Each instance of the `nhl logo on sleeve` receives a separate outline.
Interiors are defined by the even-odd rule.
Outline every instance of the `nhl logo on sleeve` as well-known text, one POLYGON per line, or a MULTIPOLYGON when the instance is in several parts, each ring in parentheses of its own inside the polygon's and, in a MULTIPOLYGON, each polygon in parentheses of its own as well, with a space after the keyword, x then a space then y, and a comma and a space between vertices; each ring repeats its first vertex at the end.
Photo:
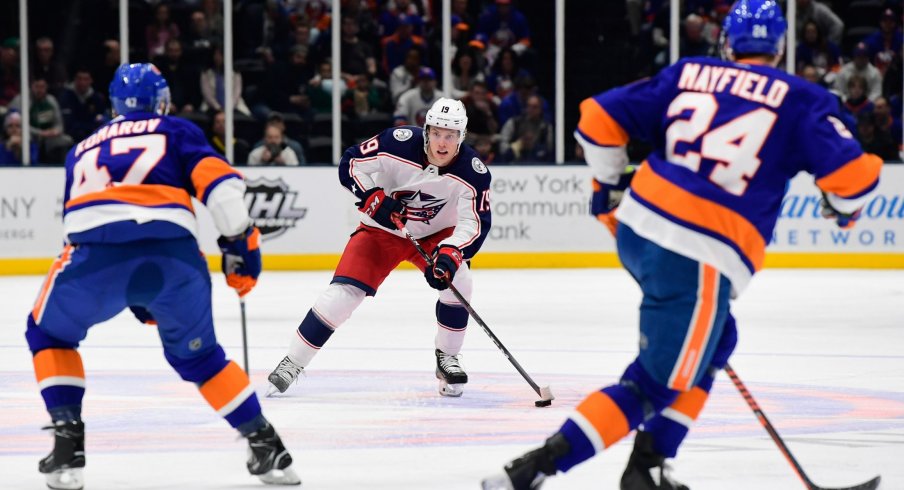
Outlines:
POLYGON ((488 171, 485 165, 478 157, 474 157, 471 162, 472 164, 473 170, 480 174, 484 174, 488 171))
POLYGON ((412 130, 405 128, 400 128, 393 131, 393 137, 398 141, 402 142, 407 140, 411 138, 413 134, 412 130))

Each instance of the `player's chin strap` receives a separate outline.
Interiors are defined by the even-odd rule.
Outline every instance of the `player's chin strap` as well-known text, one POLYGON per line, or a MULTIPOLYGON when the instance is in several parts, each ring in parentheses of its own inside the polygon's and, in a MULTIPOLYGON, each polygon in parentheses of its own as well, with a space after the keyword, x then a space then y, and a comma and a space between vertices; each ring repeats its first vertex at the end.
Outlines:
MULTIPOLYGON (((540 387, 522 367, 508 350, 486 324, 452 283, 448 282, 449 289, 474 320, 481 326, 484 331, 530 386, 541 398, 541 402, 550 402, 554 399, 549 386, 540 387)), ((425 251, 416 238, 410 233, 405 225, 400 219, 393 215, 392 219, 399 230, 403 232, 425 261, 428 267, 432 267, 434 263, 432 257, 425 251)))

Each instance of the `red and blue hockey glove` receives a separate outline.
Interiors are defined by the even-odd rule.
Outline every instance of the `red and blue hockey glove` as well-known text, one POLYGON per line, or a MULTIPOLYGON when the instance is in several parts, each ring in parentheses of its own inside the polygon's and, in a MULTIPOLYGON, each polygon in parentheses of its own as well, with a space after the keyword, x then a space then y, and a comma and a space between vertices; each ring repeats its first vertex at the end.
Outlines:
POLYGON ((590 214, 595 217, 608 228, 613 235, 615 235, 617 223, 614 213, 618 206, 635 173, 636 166, 632 165, 628 165, 623 172, 616 184, 607 184, 599 181, 594 178, 592 181, 593 192, 590 203, 590 214))
POLYGON ((440 245, 434 252, 433 263, 432 267, 428 265, 425 270, 425 277, 429 285, 433 288, 439 290, 445 290, 452 281, 457 270, 460 268, 463 258, 461 251, 457 247, 450 245, 440 245))
POLYGON ((150 312, 146 308, 139 306, 129 306, 129 308, 137 319, 143 324, 152 325, 157 325, 156 321, 150 312))
POLYGON ((397 228, 391 217, 395 216, 400 219, 403 223, 406 221, 404 205, 399 201, 389 196, 387 196, 382 188, 377 187, 367 190, 361 200, 356 204, 361 212, 369 216, 380 225, 391 230, 396 230, 397 228))
POLYGON ((851 213, 844 213, 834 208, 829 201, 825 193, 824 192, 821 202, 821 213, 824 218, 830 219, 834 219, 839 227, 843 229, 848 229, 853 228, 856 222, 860 217, 862 212, 862 208, 859 208, 851 213))
POLYGON ((228 285, 236 290, 241 298, 253 289, 262 270, 262 260, 259 246, 260 238, 260 231, 252 225, 241 235, 229 238, 222 236, 218 239, 218 244, 222 252, 222 267, 228 285))

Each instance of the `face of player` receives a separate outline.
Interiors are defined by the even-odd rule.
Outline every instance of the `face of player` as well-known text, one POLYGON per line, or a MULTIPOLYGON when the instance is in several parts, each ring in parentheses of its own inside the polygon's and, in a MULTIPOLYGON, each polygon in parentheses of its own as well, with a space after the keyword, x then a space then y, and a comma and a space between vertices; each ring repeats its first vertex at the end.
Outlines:
POLYGON ((430 163, 439 167, 443 167, 449 164, 453 160, 457 153, 458 147, 459 131, 445 128, 431 127, 428 130, 429 143, 427 156, 430 163))

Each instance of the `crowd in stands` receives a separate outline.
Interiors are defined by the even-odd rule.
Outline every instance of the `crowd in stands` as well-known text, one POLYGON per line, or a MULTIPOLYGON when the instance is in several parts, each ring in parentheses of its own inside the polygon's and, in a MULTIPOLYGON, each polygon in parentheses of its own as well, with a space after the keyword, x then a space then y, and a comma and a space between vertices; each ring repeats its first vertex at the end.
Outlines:
MULTIPOLYGON (((341 15, 341 77, 332 79, 331 2, 324 0, 235 0, 234 41, 235 67, 231 97, 235 108, 235 161, 252 165, 306 165, 332 162, 332 92, 340 92, 344 145, 355 144, 392 125, 422 125, 426 111, 441 95, 462 99, 469 115, 468 141, 489 164, 553 163, 555 157, 553 117, 549 100, 555 87, 538 87, 538 66, 547 71, 531 41, 531 32, 551 28, 551 19, 528 18, 521 9, 523 0, 453 0, 450 22, 453 47, 450 94, 440 92, 442 38, 438 0, 344 0, 341 15)), ((797 2, 796 74, 836 92, 849 126, 866 149, 892 161, 900 158, 902 101, 901 1, 877 0, 834 1, 788 0, 797 2)), ((172 114, 192 120, 206 131, 214 148, 225 152, 225 98, 222 1, 210 0, 138 0, 130 3, 133 31, 129 48, 131 62, 153 61, 169 82, 172 98, 172 114)), ((69 148, 111 117, 106 90, 119 61, 120 42, 109 37, 98 41, 98 55, 91 60, 59 57, 54 45, 63 41, 42 35, 30 43, 30 70, 32 161, 59 165, 69 148)), ((0 119, 3 123, 0 147, 0 165, 18 165, 22 161, 19 68, 20 43, 14 32, 0 32, 0 119)), ((630 40, 640 46, 650 74, 668 64, 669 0, 625 0, 630 40)), ((679 47, 682 56, 719 56, 720 25, 732 2, 728 0, 684 0, 679 47)))

